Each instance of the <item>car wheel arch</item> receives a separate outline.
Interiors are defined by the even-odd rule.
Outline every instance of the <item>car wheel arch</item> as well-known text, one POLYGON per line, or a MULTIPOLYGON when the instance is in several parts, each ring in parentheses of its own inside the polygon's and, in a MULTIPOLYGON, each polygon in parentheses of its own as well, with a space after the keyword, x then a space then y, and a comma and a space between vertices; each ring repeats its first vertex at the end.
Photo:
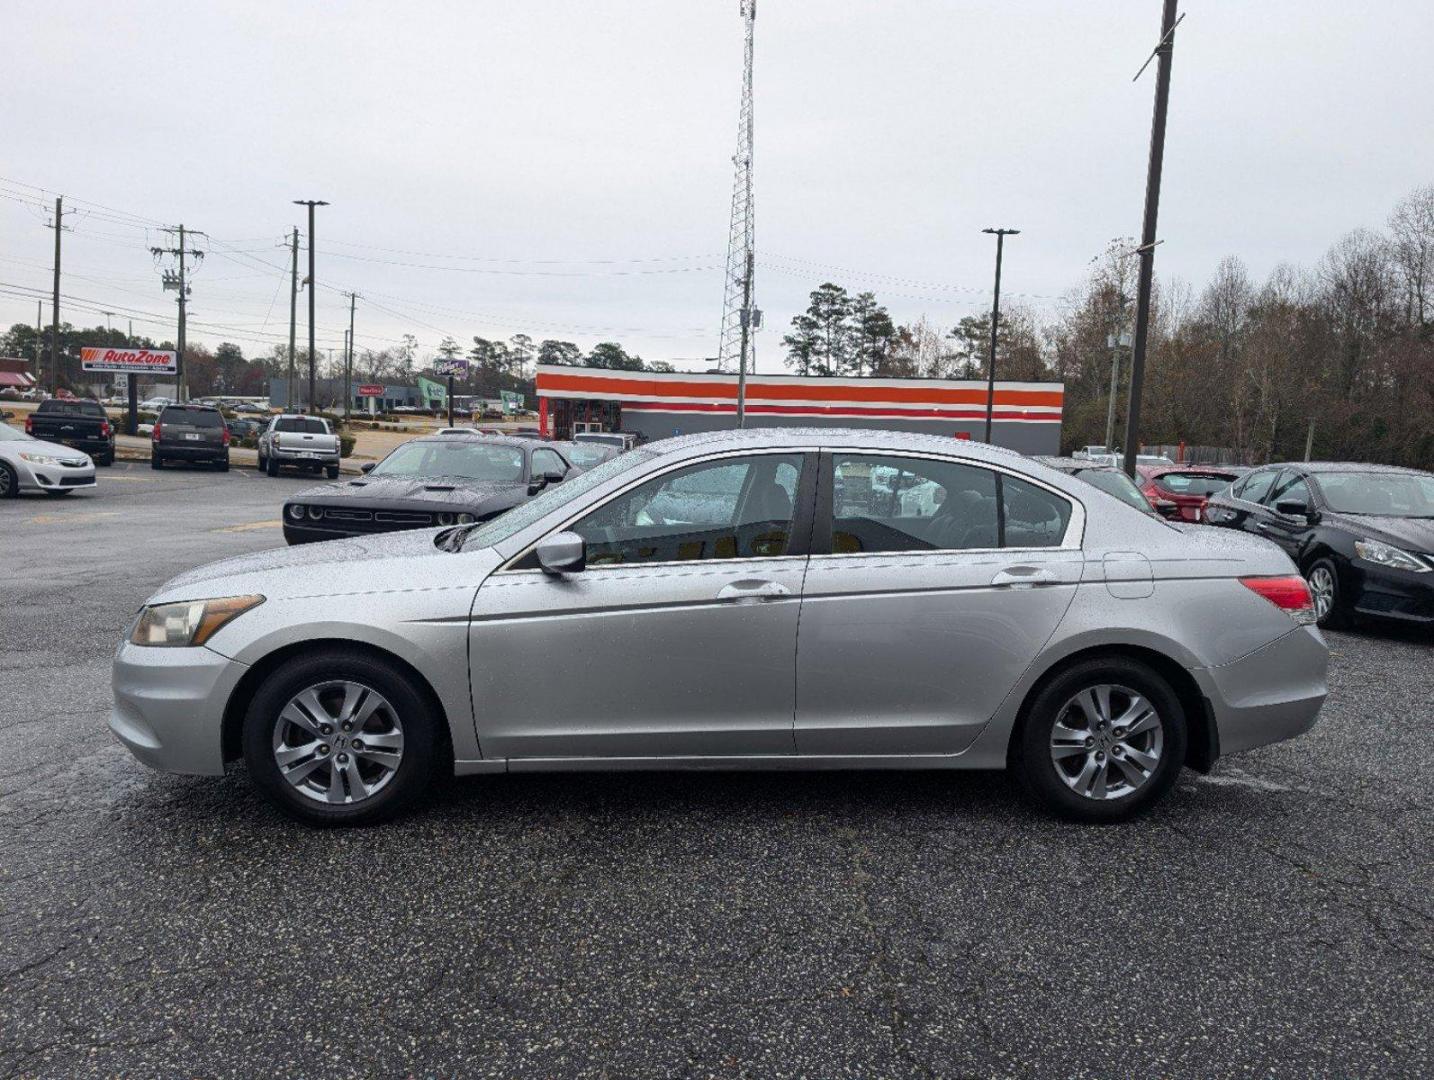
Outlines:
POLYGON ((1185 765, 1205 773, 1210 771, 1219 755, 1218 727, 1211 706, 1190 671, 1169 655, 1151 647, 1132 644, 1103 643, 1071 652, 1056 659, 1030 683, 1023 697, 1008 737, 1007 754, 1008 767, 1014 766, 1032 705, 1050 682, 1072 667, 1092 660, 1113 659, 1133 660, 1150 668, 1168 683, 1184 710, 1188 735, 1185 765))
POLYGON ((242 758, 242 734, 245 717, 251 702, 266 679, 287 661, 330 648, 366 655, 390 664, 408 679, 433 712, 441 744, 440 755, 447 768, 439 775, 451 775, 454 753, 449 718, 441 699, 428 679, 411 663, 395 653, 367 642, 342 638, 317 638, 281 646, 259 659, 248 668, 230 693, 222 718, 221 734, 223 759, 226 763, 242 758))

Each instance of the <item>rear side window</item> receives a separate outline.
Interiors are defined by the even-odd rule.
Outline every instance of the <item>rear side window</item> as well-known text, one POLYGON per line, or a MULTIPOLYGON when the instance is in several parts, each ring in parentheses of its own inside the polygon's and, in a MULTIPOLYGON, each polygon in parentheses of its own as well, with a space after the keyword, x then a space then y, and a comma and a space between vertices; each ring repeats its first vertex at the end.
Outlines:
POLYGON ((840 554, 990 548, 999 546, 998 480, 992 471, 951 461, 871 455, 837 454, 833 456, 831 553, 840 554))
POLYGON ((221 428, 223 424, 221 415, 217 410, 205 409, 196 409, 173 406, 166 406, 159 418, 160 424, 179 424, 202 428, 221 428))
POLYGON ((1004 547, 1056 547, 1062 543, 1071 514, 1071 504, 1065 499, 1037 485, 1015 477, 1003 476, 1001 480, 1004 512, 1004 547))

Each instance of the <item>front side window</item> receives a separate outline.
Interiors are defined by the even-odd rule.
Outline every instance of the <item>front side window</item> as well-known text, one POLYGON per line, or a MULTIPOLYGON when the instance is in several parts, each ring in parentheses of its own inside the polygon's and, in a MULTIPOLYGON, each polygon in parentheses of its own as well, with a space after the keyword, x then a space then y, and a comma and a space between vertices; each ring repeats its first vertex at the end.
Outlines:
POLYGON ((555 451, 545 448, 533 450, 532 457, 532 469, 533 479, 543 477, 550 473, 565 475, 569 467, 555 451))
POLYGON ((1249 475, 1233 490, 1233 494, 1240 499, 1251 502, 1261 502, 1270 489, 1277 474, 1275 470, 1261 470, 1249 475))
POLYGON ((769 454, 705 462, 669 472, 607 502, 569 527, 586 540, 588 566, 619 565, 733 558, 761 558, 785 555, 790 545, 796 491, 802 463, 801 454, 769 454))
POLYGON ((1272 488, 1265 502, 1273 507, 1281 501, 1303 502, 1308 503, 1310 498, 1308 483, 1302 475, 1292 470, 1286 470, 1272 488))

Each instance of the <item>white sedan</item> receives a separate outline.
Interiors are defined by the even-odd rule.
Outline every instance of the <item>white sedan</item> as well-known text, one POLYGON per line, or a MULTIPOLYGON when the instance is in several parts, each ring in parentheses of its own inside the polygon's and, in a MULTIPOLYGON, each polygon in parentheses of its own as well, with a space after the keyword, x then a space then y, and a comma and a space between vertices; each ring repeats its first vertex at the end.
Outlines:
POLYGON ((16 497, 22 491, 42 491, 51 496, 69 495, 73 490, 96 487, 95 465, 88 455, 66 446, 36 439, 9 425, 0 422, 0 498, 16 497))

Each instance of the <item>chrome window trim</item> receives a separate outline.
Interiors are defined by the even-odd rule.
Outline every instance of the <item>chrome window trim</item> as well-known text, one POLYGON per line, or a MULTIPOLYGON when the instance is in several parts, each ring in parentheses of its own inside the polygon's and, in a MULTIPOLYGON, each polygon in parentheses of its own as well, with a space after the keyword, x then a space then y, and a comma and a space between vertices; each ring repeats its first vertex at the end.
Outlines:
MULTIPOLYGON (((544 573, 540 570, 514 569, 513 564, 525 558, 543 539, 566 530, 575 522, 645 483, 692 466, 731 457, 754 457, 796 455, 820 452, 816 447, 789 447, 753 449, 745 446, 682 459, 668 468, 649 472, 570 516, 557 527, 545 529, 537 539, 525 545, 490 575, 528 573, 544 573)), ((746 557, 716 560, 674 560, 629 564, 600 564, 584 569, 585 573, 595 570, 640 567, 691 566, 706 563, 721 565, 755 562, 764 562, 780 559, 808 559, 807 555, 785 556, 746 557)))

